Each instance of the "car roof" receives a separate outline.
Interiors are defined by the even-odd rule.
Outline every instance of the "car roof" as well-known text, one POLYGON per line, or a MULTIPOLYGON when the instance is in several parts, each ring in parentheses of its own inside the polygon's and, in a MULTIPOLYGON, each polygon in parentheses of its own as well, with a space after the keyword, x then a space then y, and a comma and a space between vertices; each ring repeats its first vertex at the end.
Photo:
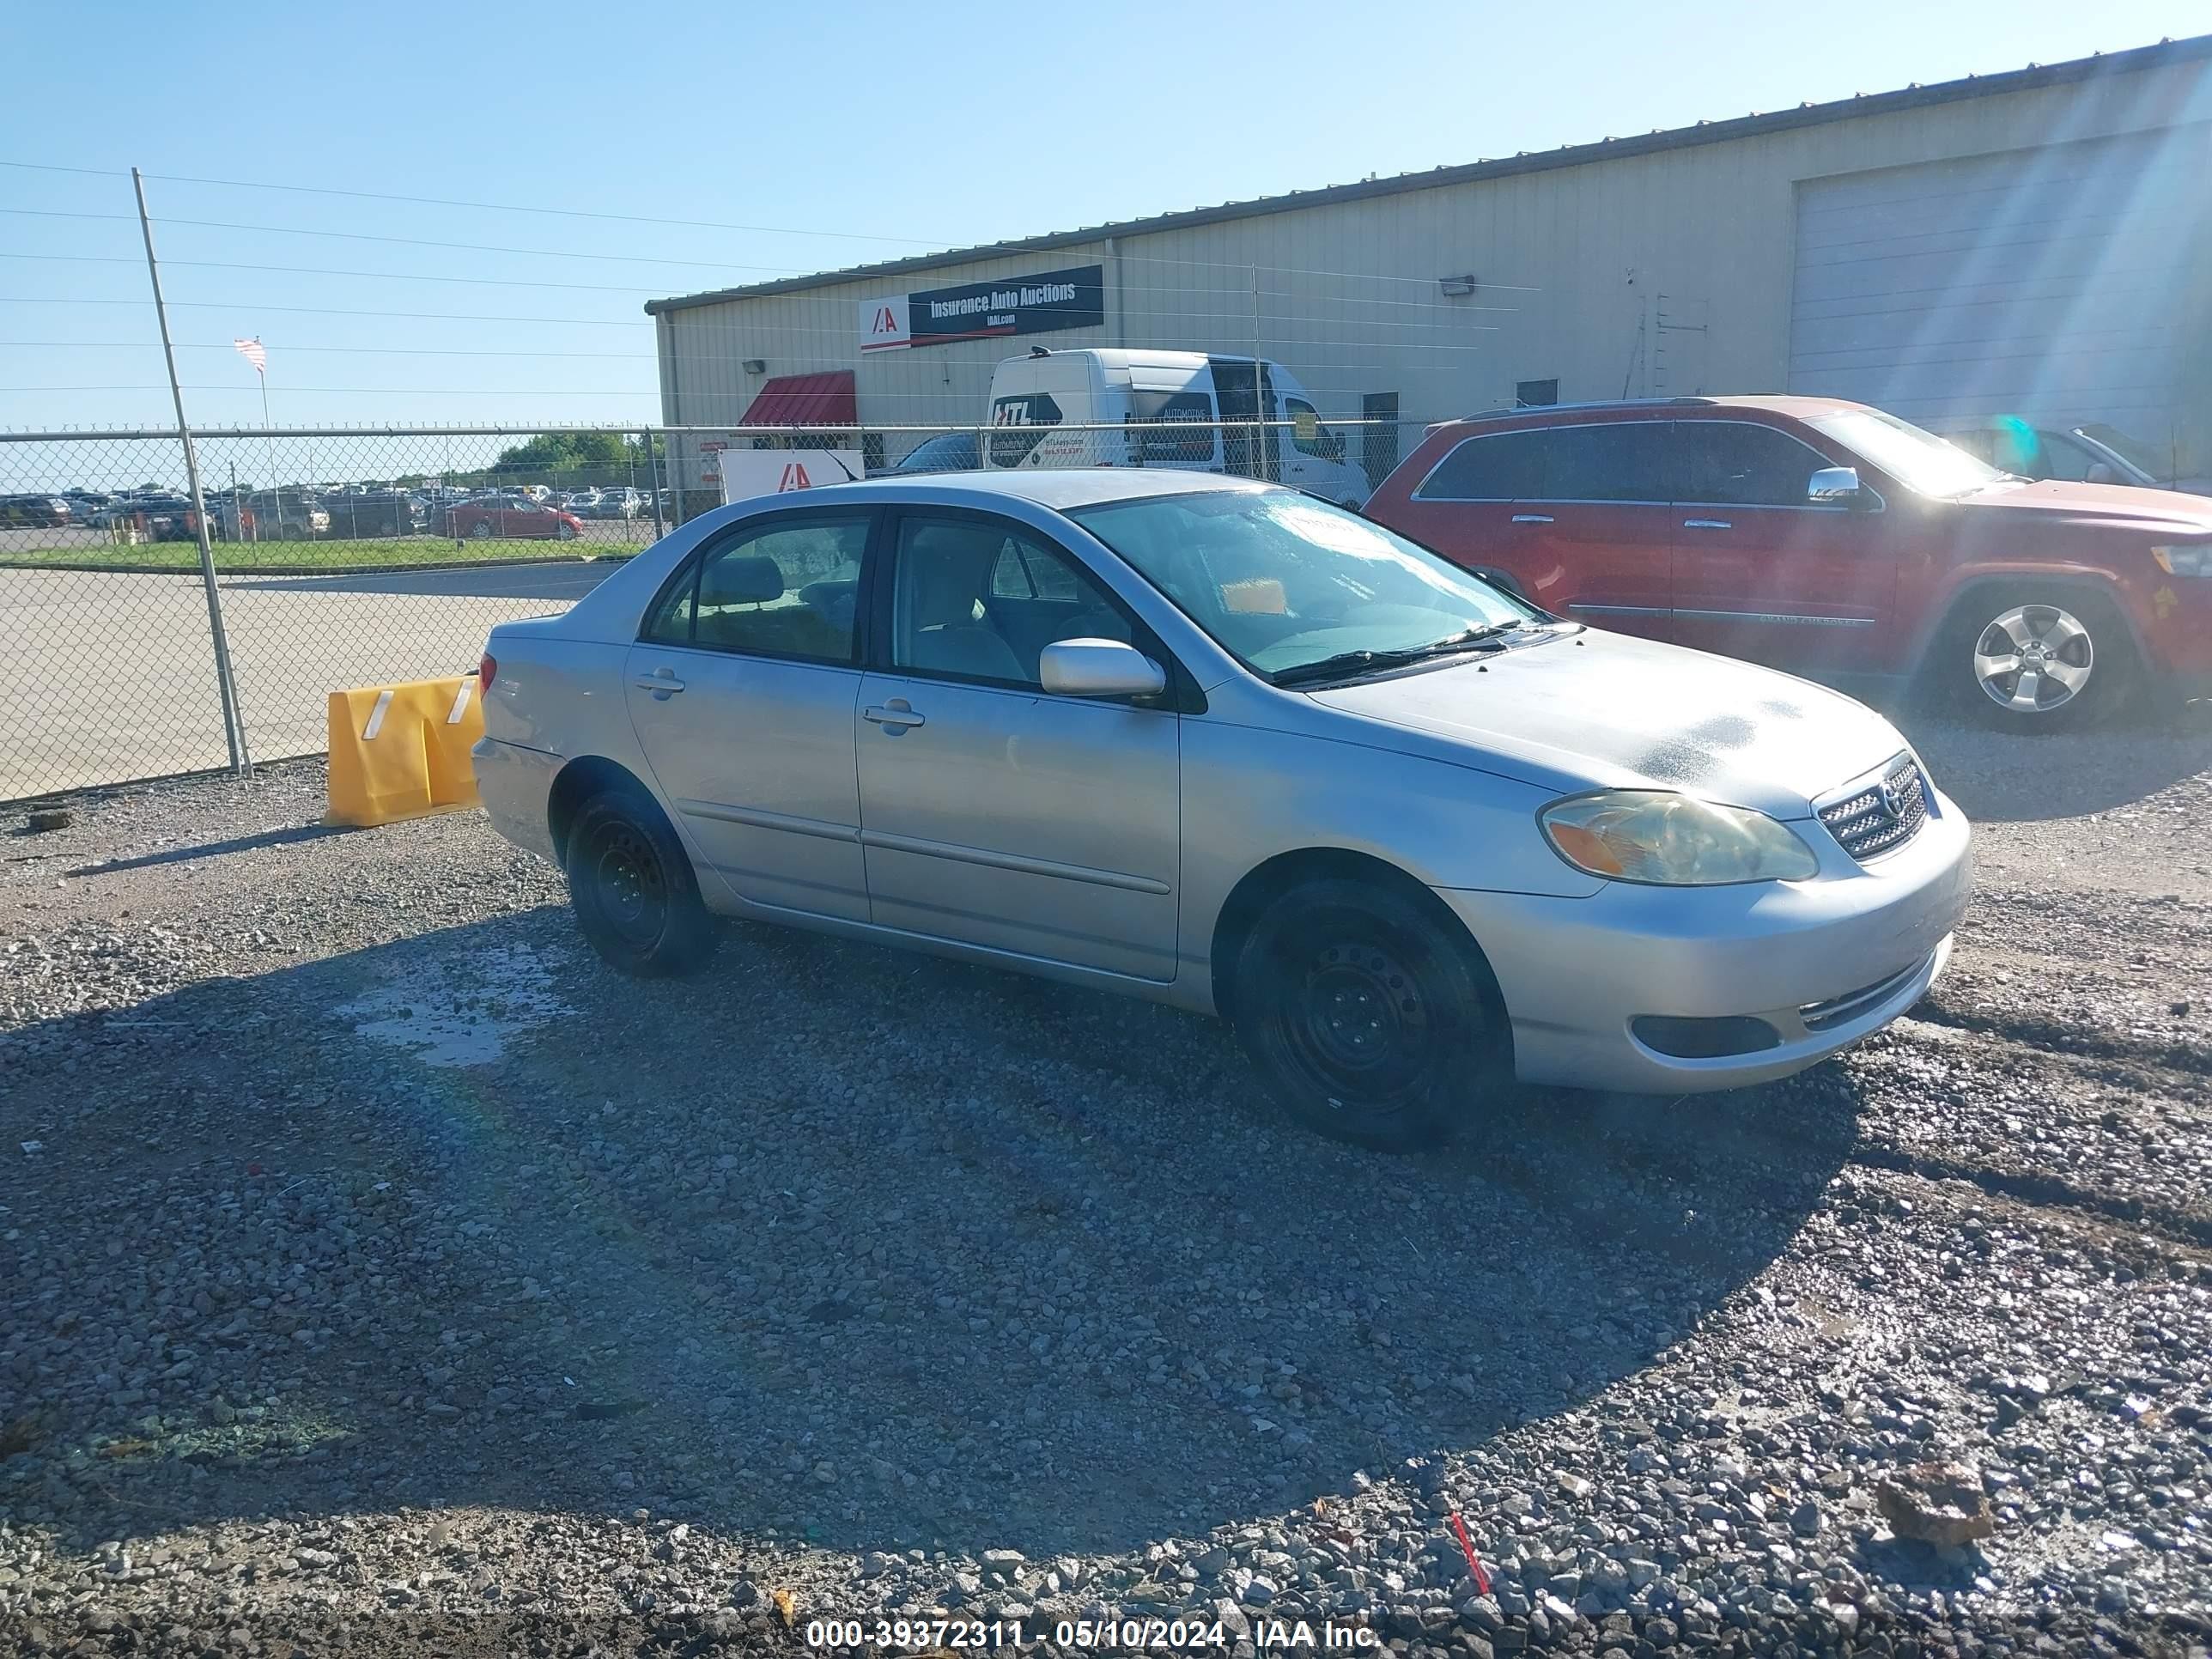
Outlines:
MULTIPOLYGON (((1255 491, 1280 487, 1237 477, 1176 469, 1097 467, 950 471, 904 480, 888 477, 833 484, 807 494, 833 494, 841 500, 860 496, 948 505, 947 497, 966 497, 979 505, 1009 497, 1058 511, 1109 501, 1159 495, 1233 490, 1255 491)), ((763 502, 780 499, 772 495, 756 499, 763 502)))
POLYGON ((1861 410, 1868 406, 1841 398, 1778 394, 1729 394, 1659 398, 1605 400, 1488 410, 1440 424, 1454 428, 1492 423, 1556 424, 1556 417, 1595 415, 1630 415, 1674 416, 1690 412, 1720 410, 1755 410, 1806 419, 1838 411, 1861 410))

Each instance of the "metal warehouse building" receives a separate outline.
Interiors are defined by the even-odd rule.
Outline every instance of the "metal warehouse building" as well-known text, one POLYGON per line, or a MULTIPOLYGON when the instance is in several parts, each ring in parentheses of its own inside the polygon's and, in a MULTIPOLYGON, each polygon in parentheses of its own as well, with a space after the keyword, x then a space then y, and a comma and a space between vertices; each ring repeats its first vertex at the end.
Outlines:
MULTIPOLYGON (((654 301, 665 422, 691 428, 804 421, 848 428, 981 424, 994 363, 1035 347, 1127 346, 1259 355, 1290 366, 1332 417, 1397 418, 1409 425, 1511 403, 1777 390, 1842 394, 1920 420, 1998 413, 2110 423, 2202 471, 2212 453, 2212 35, 2081 60, 1030 239, 654 301)), ((1377 424, 1352 446, 1375 478, 1396 460, 1400 429, 1377 424)), ((678 443, 678 479, 692 489, 714 483, 713 445, 678 443)), ((896 460, 924 434, 870 432, 867 460, 896 460)))

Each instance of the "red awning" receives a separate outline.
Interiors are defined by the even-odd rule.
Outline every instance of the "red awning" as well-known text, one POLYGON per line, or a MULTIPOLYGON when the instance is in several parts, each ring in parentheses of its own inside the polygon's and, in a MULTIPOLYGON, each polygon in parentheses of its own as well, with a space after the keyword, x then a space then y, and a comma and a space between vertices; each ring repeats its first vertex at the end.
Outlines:
POLYGON ((815 425, 835 428, 851 428, 858 426, 854 373, 849 369, 769 378, 741 418, 741 425, 815 425))

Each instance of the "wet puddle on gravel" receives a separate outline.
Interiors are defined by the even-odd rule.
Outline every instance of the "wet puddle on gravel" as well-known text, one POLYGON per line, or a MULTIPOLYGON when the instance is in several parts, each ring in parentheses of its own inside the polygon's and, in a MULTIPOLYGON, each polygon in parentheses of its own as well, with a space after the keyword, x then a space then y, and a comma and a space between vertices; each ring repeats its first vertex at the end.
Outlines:
POLYGON ((356 1036, 412 1050, 423 1064, 438 1067, 475 1066, 501 1060, 508 1040, 571 1011, 551 991, 558 956, 543 955, 526 945, 509 945, 397 966, 383 975, 383 982, 331 1012, 352 1024, 356 1036))

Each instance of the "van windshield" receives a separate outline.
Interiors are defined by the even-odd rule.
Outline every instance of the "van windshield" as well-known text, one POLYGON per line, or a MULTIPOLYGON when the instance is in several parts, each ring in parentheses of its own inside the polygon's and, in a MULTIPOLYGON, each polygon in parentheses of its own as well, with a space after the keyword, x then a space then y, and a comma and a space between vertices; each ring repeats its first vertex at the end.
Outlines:
POLYGON ((1070 508, 1069 515, 1156 586, 1220 645, 1251 669, 1273 678, 1355 652, 1389 656, 1540 620, 1543 614, 1421 547, 1349 513, 1288 489, 1200 491, 1070 508))

